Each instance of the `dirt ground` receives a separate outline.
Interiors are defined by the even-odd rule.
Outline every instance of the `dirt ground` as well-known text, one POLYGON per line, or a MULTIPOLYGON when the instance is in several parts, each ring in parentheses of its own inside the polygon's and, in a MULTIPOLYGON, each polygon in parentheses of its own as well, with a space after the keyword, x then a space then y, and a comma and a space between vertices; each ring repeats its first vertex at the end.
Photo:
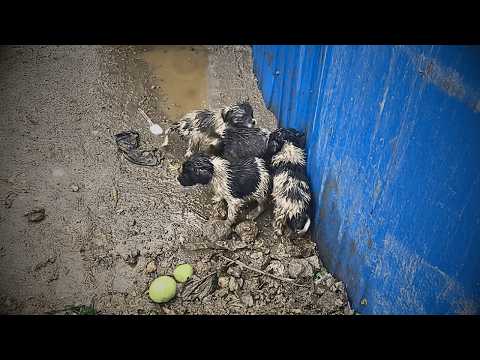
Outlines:
MULTIPOLYGON (((139 132, 142 148, 159 148, 163 138, 152 135, 136 108, 140 107, 164 128, 177 115, 204 97, 203 104, 213 109, 246 98, 250 100, 260 127, 275 127, 275 117, 265 107, 252 70, 251 48, 244 46, 177 47, 177 56, 191 51, 190 61, 203 57, 208 61, 195 70, 195 79, 205 87, 203 96, 183 69, 183 81, 162 76, 162 66, 155 68, 146 56, 155 51, 170 54, 168 47, 134 46, 19 46, 0 48, 0 297, 0 314, 31 314, 64 313, 67 306, 87 306, 100 314, 351 314, 343 284, 332 277, 320 263, 311 238, 295 241, 273 238, 270 209, 256 223, 242 222, 228 239, 217 241, 212 237, 209 225, 213 209, 209 190, 204 187, 182 188, 176 179, 187 143, 172 135, 170 148, 156 152, 162 160, 159 166, 143 167, 127 162, 117 150, 113 135, 130 128, 139 132), (165 304, 156 304, 149 300, 147 292, 150 283, 155 277, 172 273, 177 264, 191 262, 196 274, 188 284, 178 286, 177 297, 165 304), (45 219, 32 223, 25 214, 35 208, 45 208, 45 219), (294 281, 279 280, 228 261, 220 255, 259 270, 294 281), (176 96, 171 89, 179 84, 188 84, 190 89, 178 89, 176 96), (190 102, 182 102, 182 90, 191 94, 190 102)), ((170 66, 181 66, 174 57, 170 66)))

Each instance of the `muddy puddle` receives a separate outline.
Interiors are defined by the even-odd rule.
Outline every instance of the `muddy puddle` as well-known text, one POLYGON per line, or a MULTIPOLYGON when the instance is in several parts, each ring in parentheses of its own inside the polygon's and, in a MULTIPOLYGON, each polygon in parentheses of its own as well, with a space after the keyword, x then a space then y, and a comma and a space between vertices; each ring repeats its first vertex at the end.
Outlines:
POLYGON ((172 45, 168 46, 155 46, 143 54, 144 61, 150 66, 152 73, 152 79, 157 86, 156 90, 160 96, 162 108, 166 111, 168 122, 172 122, 177 120, 186 113, 193 110, 207 107, 208 71, 208 50, 206 46, 181 46, 172 45))

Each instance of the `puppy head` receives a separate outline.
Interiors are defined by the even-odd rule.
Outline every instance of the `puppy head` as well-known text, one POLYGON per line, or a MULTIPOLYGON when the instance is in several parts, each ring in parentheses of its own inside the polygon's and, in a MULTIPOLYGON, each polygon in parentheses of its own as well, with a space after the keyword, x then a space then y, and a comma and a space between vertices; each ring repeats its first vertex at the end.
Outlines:
POLYGON ((222 109, 221 113, 224 120, 227 125, 234 127, 241 127, 250 128, 255 127, 256 121, 253 117, 253 110, 251 106, 248 102, 242 102, 222 109))
POLYGON ((306 144, 306 138, 304 134, 292 128, 279 128, 270 133, 268 144, 268 150, 269 154, 274 155, 280 151, 285 142, 289 142, 299 148, 304 149, 306 144))
POLYGON ((292 218, 287 220, 287 224, 290 229, 295 232, 296 235, 300 236, 304 234, 309 230, 311 222, 310 218, 307 213, 302 213, 302 214, 295 216, 292 218))
POLYGON ((208 155, 200 153, 196 153, 188 159, 182 164, 182 169, 181 173, 177 178, 179 182, 182 186, 192 186, 198 184, 206 185, 211 181, 213 174, 214 169, 213 165, 210 160, 208 155))

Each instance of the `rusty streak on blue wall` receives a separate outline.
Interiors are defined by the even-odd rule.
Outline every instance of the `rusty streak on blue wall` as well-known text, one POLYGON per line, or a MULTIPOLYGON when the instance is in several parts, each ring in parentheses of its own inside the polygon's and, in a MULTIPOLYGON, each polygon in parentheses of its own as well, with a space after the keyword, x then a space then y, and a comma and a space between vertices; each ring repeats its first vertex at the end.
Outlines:
POLYGON ((480 310, 480 87, 480 47, 456 46, 253 46, 254 68, 265 102, 278 118, 281 126, 296 128, 307 132, 308 172, 315 198, 315 223, 313 234, 323 261, 332 272, 346 283, 352 305, 362 314, 478 314, 480 310))

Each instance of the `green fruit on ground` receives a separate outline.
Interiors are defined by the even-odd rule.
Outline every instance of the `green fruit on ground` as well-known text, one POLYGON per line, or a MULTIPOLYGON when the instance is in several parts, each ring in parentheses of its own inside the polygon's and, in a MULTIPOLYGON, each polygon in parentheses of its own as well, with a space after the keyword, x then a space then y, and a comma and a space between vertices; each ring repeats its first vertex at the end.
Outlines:
POLYGON ((191 265, 189 264, 183 264, 178 266, 177 266, 173 274, 174 278, 179 282, 182 283, 186 282, 193 274, 193 269, 191 265))
POLYGON ((157 303, 162 303, 167 302, 175 296, 176 292, 176 282, 172 277, 168 276, 160 276, 153 281, 150 286, 148 292, 151 300, 157 303))

